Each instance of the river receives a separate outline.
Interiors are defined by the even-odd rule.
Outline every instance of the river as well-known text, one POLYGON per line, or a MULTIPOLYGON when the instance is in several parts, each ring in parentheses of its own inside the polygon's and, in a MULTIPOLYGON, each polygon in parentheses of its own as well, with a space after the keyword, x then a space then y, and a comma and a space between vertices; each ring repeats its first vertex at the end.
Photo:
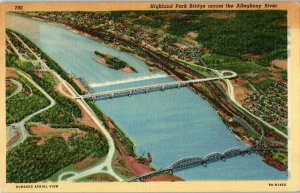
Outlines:
MULTIPOLYGON (((212 152, 222 152, 229 148, 238 147, 244 149, 248 147, 233 135, 218 115, 213 107, 205 100, 187 88, 182 88, 157 92, 99 101, 96 104, 117 123, 136 144, 136 152, 141 155, 150 152, 153 158, 152 166, 158 169, 168 166, 178 159, 191 156, 203 156, 212 152)), ((148 67, 145 63, 130 55, 112 48, 102 43, 97 42, 63 27, 23 17, 9 13, 6 19, 6 27, 16 31, 26 36, 58 63, 67 71, 84 78, 95 91, 99 91, 153 84, 153 83, 175 81, 163 72, 155 73, 148 71, 148 67), (93 60, 95 50, 106 53, 124 60, 135 68, 139 73, 129 73, 113 70, 101 65, 93 60)), ((176 172, 176 175, 188 180, 214 180, 218 179, 227 180, 236 180, 249 179, 253 180, 266 179, 287 179, 287 172, 281 172, 263 162, 262 157, 255 154, 251 154, 213 163, 205 167, 197 167, 176 172)))

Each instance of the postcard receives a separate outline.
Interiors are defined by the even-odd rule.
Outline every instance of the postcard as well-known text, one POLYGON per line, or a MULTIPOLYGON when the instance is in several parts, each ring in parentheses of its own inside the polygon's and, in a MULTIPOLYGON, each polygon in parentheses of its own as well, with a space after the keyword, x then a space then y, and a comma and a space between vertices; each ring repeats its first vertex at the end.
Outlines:
POLYGON ((295 191, 300 189, 300 133, 299 129, 300 123, 300 75, 300 4, 296 2, 192 2, 77 2, 1 3, 0 27, 1 31, 1 113, 0 120, 2 131, 1 140, 1 191, 6 192, 160 192, 257 191, 295 191))

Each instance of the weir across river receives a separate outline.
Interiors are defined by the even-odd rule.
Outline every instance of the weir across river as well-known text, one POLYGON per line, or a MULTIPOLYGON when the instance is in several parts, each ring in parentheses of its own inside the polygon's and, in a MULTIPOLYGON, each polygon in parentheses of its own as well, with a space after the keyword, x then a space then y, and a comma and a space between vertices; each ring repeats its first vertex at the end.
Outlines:
POLYGON ((235 77, 237 75, 233 72, 231 72, 231 74, 227 76, 213 77, 209 78, 197 79, 182 81, 177 81, 166 83, 162 83, 151 85, 134 87, 115 90, 100 92, 93 93, 84 95, 80 95, 74 99, 93 99, 95 100, 100 99, 104 99, 123 96, 130 96, 134 94, 146 93, 156 91, 163 91, 167 89, 179 88, 182 87, 187 86, 190 84, 195 84, 209 81, 213 81, 221 79, 226 79, 235 77))

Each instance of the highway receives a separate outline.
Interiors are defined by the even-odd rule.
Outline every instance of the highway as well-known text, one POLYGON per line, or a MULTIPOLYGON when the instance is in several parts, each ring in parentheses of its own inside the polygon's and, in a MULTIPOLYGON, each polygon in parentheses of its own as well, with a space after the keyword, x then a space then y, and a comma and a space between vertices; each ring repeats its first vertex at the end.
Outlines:
MULTIPOLYGON (((234 95, 234 88, 229 79, 235 77, 237 74, 231 71, 224 71, 220 71, 204 67, 203 68, 209 69, 217 75, 217 77, 199 79, 184 81, 177 81, 169 83, 165 83, 141 87, 133 87, 129 88, 90 94, 84 95, 79 95, 70 84, 63 79, 54 71, 49 68, 40 57, 35 54, 16 34, 14 34, 19 41, 35 56, 42 66, 54 75, 68 91, 73 99, 77 99, 76 103, 84 109, 97 125, 108 141, 109 151, 103 162, 100 163, 94 167, 79 172, 69 171, 65 172, 59 175, 58 181, 62 181, 65 175, 71 174, 74 176, 68 177, 63 181, 74 181, 87 176, 98 173, 106 173, 116 178, 117 180, 122 181, 123 179, 118 176, 113 170, 111 166, 112 158, 115 151, 115 147, 114 142, 108 131, 105 128, 102 123, 97 117, 93 111, 84 100, 86 98, 91 98, 111 96, 115 96, 115 94, 131 94, 134 92, 144 91, 147 92, 151 90, 162 90, 170 88, 185 86, 189 84, 194 84, 209 81, 220 80, 224 80, 227 85, 228 91, 227 91, 230 98, 239 108, 248 113, 281 135, 287 138, 287 135, 283 133, 271 125, 267 123, 260 118, 256 116, 251 113, 236 101, 234 95), (226 72, 230 73, 230 75, 224 76, 226 72)), ((48 95, 53 101, 50 100, 47 96, 47 94, 41 87, 37 87, 49 99, 52 103, 46 109, 42 109, 36 112, 38 114, 52 107, 56 102, 48 95)), ((24 126, 25 122, 29 120, 31 117, 23 122, 24 132, 25 137, 24 141, 28 135, 26 137, 26 130, 24 126)), ((37 84, 28 77, 25 79, 29 78, 31 83, 38 86, 37 84)), ((32 113, 32 117, 37 114, 33 114, 32 113)))
MULTIPOLYGON (((106 129, 93 111, 89 106, 83 99, 76 101, 78 105, 82 107, 92 119, 100 129, 101 133, 104 135, 108 142, 109 147, 109 151, 104 160, 104 161, 93 167, 79 172, 77 172, 71 173, 75 175, 65 179, 65 181, 73 181, 93 174, 100 173, 106 173, 112 176, 118 180, 120 181, 124 180, 118 176, 114 171, 111 166, 112 159, 115 152, 115 147, 114 142, 108 131, 106 129)), ((79 96, 75 89, 56 72, 48 67, 42 59, 26 44, 15 34, 13 35, 34 55, 40 63, 44 69, 45 69, 52 73, 59 81, 68 91, 71 95, 73 99, 79 96)), ((63 176, 69 174, 70 171, 62 173, 59 177, 58 181, 62 179, 63 176)), ((35 81, 30 80, 33 82, 35 81)))
MULTIPOLYGON (((14 123, 8 126, 9 129, 15 129, 19 130, 21 135, 15 143, 8 147, 8 150, 16 146, 25 141, 26 138, 30 135, 25 127, 25 123, 29 120, 36 115, 41 113, 49 109, 56 104, 55 103, 55 102, 49 94, 31 79, 28 74, 26 74, 23 72, 19 70, 14 68, 14 69, 19 75, 23 77, 39 90, 50 102, 50 103, 51 104, 46 107, 37 111, 26 117, 24 119, 17 123, 14 123)), ((21 55, 12 43, 8 37, 7 36, 8 42, 12 48, 16 53, 18 56, 22 56, 21 55)), ((19 59, 22 60, 23 56, 19 59)))
POLYGON ((17 123, 14 123, 9 126, 10 127, 14 129, 18 129, 20 131, 21 135, 17 142, 16 142, 7 149, 10 149, 18 145, 24 141, 30 135, 25 127, 25 123, 29 120, 36 115, 41 113, 49 109, 54 106, 56 102, 55 101, 50 95, 31 79, 28 75, 23 72, 19 71, 19 70, 14 68, 14 70, 28 81, 38 89, 50 102, 50 103, 48 106, 37 111, 24 118, 24 119, 17 123))
POLYGON ((115 90, 100 92, 89 94, 79 96, 74 99, 83 99, 90 98, 95 99, 93 98, 109 97, 113 97, 117 96, 137 94, 138 93, 143 92, 147 93, 153 91, 162 90, 162 91, 166 89, 179 88, 184 86, 188 86, 190 84, 195 84, 209 81, 213 81, 221 79, 228 79, 236 77, 238 75, 234 72, 230 71, 226 71, 222 72, 221 76, 213 77, 209 78, 197 79, 182 81, 177 81, 165 83, 156 84, 144 86, 134 87, 115 90), (230 75, 224 76, 222 75, 225 73, 230 73, 230 75))
POLYGON ((284 133, 278 129, 266 122, 264 120, 257 116, 253 114, 245 108, 237 101, 236 100, 234 94, 234 88, 231 82, 227 79, 221 78, 222 76, 222 75, 219 71, 215 70, 212 69, 212 71, 223 80, 224 80, 227 85, 228 91, 228 95, 232 101, 233 102, 241 109, 246 112, 253 117, 257 119, 262 123, 268 127, 274 130, 274 131, 287 139, 288 138, 287 134, 284 133))
MULTIPOLYGON (((226 72, 228 72, 232 73, 232 71, 225 70, 221 71, 216 70, 205 66, 196 66, 199 67, 209 70, 212 72, 222 80, 226 83, 227 87, 227 93, 230 99, 237 107, 246 112, 251 116, 258 120, 263 124, 270 128, 280 135, 287 139, 288 138, 287 134, 284 133, 278 129, 268 123, 259 117, 255 115, 242 106, 238 101, 236 101, 234 94, 234 88, 231 82, 228 78, 223 78, 223 74, 226 72)), ((202 59, 201 60, 203 65, 206 65, 202 59)))

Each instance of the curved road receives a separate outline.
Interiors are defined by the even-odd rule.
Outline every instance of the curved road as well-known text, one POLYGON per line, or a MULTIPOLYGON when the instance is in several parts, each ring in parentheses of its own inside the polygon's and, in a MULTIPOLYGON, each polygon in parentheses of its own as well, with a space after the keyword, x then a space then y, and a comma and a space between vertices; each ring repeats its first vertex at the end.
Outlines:
POLYGON ((25 139, 30 135, 25 127, 25 123, 29 120, 36 115, 41 113, 49 109, 53 106, 55 105, 55 103, 54 99, 50 98, 52 97, 38 85, 26 74, 22 72, 17 69, 14 69, 16 72, 22 76, 33 85, 50 101, 50 105, 49 105, 46 107, 37 111, 26 117, 22 120, 20 122, 11 124, 10 127, 13 127, 19 129, 21 133, 21 135, 17 142, 10 146, 8 149, 12 149, 11 148, 16 146, 23 142, 24 142, 25 139))
POLYGON ((6 79, 8 80, 15 84, 16 86, 17 84, 17 88, 10 96, 6 97, 6 101, 7 100, 17 94, 22 91, 23 87, 21 83, 13 79, 6 79))
POLYGON ((227 85, 228 90, 228 94, 231 100, 241 109, 246 112, 250 115, 257 119, 262 123, 268 127, 272 129, 276 132, 282 136, 286 138, 288 138, 288 136, 284 133, 273 126, 266 122, 258 116, 254 115, 249 111, 237 102, 234 95, 234 88, 232 84, 229 79, 224 79, 220 77, 222 77, 224 72, 232 72, 230 71, 222 71, 221 73, 217 70, 210 69, 213 71, 213 72, 223 80, 224 80, 227 85))
MULTIPOLYGON (((74 175, 63 180, 67 181, 73 181, 93 174, 100 173, 106 173, 116 178, 117 180, 122 181, 122 180, 113 170, 111 166, 112 158, 115 151, 115 147, 114 142, 108 131, 106 130, 101 121, 100 121, 92 110, 83 99, 77 100, 77 102, 89 115, 99 127, 106 138, 107 138, 109 147, 109 151, 104 161, 94 167, 85 170, 80 172, 67 171, 59 175, 58 181, 61 181, 64 175, 72 174, 74 175)), ((260 118, 256 116, 251 113, 246 109, 239 104, 235 99, 234 94, 234 89, 231 83, 228 79, 224 78, 223 75, 226 72, 231 72, 234 77, 236 73, 229 71, 224 71, 220 72, 216 70, 205 67, 204 68, 209 69, 215 73, 219 78, 224 80, 227 85, 229 97, 237 106, 259 120, 264 124, 273 129, 282 136, 287 137, 287 135, 283 133, 271 125, 267 123, 260 118)), ((44 63, 42 59, 38 56, 15 34, 13 35, 33 54, 42 65, 46 69, 47 69, 58 78, 58 79, 67 89, 71 94, 73 98, 79 97, 80 96, 68 82, 61 78, 59 74, 52 70, 44 63)))
MULTIPOLYGON (((226 70, 221 71, 213 69, 208 67, 202 66, 197 65, 197 67, 201 67, 201 68, 210 70, 211 71, 219 77, 220 77, 220 79, 224 80, 227 85, 228 91, 228 95, 232 102, 236 104, 240 109, 246 112, 250 115, 258 120, 269 128, 273 129, 275 132, 286 138, 288 138, 287 134, 284 133, 278 129, 266 122, 264 120, 257 116, 253 114, 245 108, 237 101, 236 100, 234 94, 234 88, 232 84, 229 79, 227 79, 223 78, 223 74, 226 72, 233 73, 236 75, 236 73, 232 71, 226 70)), ((196 65, 192 64, 190 65, 194 66, 196 65)))
MULTIPOLYGON (((109 174, 117 179, 117 180, 122 181, 123 179, 118 176, 113 170, 111 166, 112 159, 115 151, 115 147, 114 142, 108 131, 106 129, 93 111, 89 106, 84 100, 77 100, 77 104, 81 106, 88 114, 97 125, 108 141, 109 148, 109 152, 106 156, 104 161, 94 167, 85 170, 81 172, 77 172, 71 173, 75 175, 64 179, 67 181, 71 181, 97 173, 105 173, 109 174), (103 168, 107 168, 104 171, 103 168)), ((80 96, 72 86, 66 81, 56 72, 48 67, 44 61, 26 44, 24 43, 20 37, 15 34, 13 34, 37 59, 37 60, 42 66, 45 69, 52 73, 65 87, 71 95, 74 98, 80 96)), ((61 174, 58 179, 59 181, 62 179, 63 175, 70 174, 71 171, 68 171, 61 174)))

